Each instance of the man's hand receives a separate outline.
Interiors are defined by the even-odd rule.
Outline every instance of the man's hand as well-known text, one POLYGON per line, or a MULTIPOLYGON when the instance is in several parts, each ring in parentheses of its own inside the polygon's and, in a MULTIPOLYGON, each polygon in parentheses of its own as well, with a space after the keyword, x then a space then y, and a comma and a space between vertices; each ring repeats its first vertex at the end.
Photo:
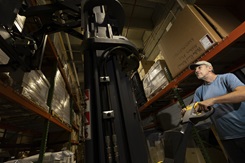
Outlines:
POLYGON ((195 110, 194 111, 196 114, 197 112, 198 106, 198 102, 195 103, 193 105, 193 103, 187 106, 185 107, 187 108, 183 108, 181 111, 181 113, 182 117, 183 117, 187 110, 193 109, 193 106, 195 110))
POLYGON ((183 108, 181 111, 181 113, 182 117, 183 117, 186 111, 186 108, 183 108))
POLYGON ((204 111, 209 111, 210 109, 210 105, 211 107, 214 103, 214 99, 212 98, 206 100, 199 102, 198 101, 198 106, 199 106, 197 110, 195 111, 199 112, 204 111))

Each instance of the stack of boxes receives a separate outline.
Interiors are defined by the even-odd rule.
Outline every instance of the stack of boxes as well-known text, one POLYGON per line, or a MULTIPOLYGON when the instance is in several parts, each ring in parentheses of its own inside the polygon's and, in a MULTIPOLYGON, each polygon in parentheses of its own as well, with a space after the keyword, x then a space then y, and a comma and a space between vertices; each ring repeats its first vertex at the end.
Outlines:
POLYGON ((32 70, 32 71, 24 73, 24 74, 21 86, 21 94, 28 98, 29 99, 34 102, 46 111, 49 112, 49 108, 47 105, 47 101, 50 85, 48 81, 44 75, 40 70, 32 70))
POLYGON ((54 90, 53 95, 51 107, 53 114, 66 123, 70 125, 71 124, 70 119, 70 97, 66 89, 65 81, 64 80, 59 70, 58 69, 55 78, 54 90))
POLYGON ((62 64, 65 65, 67 60, 68 60, 68 58, 66 50, 64 46, 64 44, 61 33, 59 32, 56 33, 51 35, 50 36, 50 37, 57 52, 57 54, 62 64))
POLYGON ((138 70, 139 75, 141 80, 143 80, 144 77, 147 73, 151 67, 154 63, 154 61, 148 61, 144 59, 143 58, 140 62, 138 70))
POLYGON ((149 98, 154 95, 159 91, 164 88, 169 84, 169 80, 167 74, 168 76, 166 69, 167 68, 166 63, 164 60, 159 60, 154 63, 145 76, 143 80, 143 85, 145 92, 146 97, 149 98))
POLYGON ((188 65, 195 61, 203 55, 209 50, 217 44, 222 41, 222 39, 228 36, 230 32, 236 28, 241 22, 237 19, 227 10, 223 7, 197 6, 190 5, 186 5, 183 10, 179 13, 174 21, 169 23, 170 24, 161 38, 159 42, 159 47, 161 50, 168 67, 173 77, 176 77, 188 67, 188 65))
MULTIPOLYGON (((74 153, 70 152, 72 151, 65 150, 64 151, 54 152, 47 152, 44 154, 43 163, 76 163, 74 153)), ((5 162, 6 163, 20 163, 18 162, 25 163, 30 163, 37 162, 39 158, 39 154, 35 155, 23 158, 24 159, 13 160, 5 162)))

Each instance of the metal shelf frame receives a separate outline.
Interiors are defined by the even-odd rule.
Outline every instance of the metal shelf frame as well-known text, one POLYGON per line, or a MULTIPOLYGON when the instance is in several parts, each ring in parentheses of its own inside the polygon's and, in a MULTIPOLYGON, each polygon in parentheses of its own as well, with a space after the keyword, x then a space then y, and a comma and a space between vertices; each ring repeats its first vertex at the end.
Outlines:
POLYGON ((14 91, 11 87, 7 86, 4 86, 2 82, 0 85, 0 96, 5 98, 10 101, 19 105, 28 110, 33 112, 42 117, 59 126, 69 132, 71 132, 71 128, 63 123, 59 120, 47 112, 39 106, 22 95, 14 91))

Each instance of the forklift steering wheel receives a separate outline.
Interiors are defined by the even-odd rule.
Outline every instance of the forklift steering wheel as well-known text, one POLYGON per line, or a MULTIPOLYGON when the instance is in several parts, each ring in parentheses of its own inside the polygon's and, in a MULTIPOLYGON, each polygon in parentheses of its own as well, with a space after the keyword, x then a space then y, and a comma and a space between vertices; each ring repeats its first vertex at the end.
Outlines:
POLYGON ((193 103, 191 104, 186 107, 186 111, 182 119, 182 123, 185 123, 190 122, 194 124, 196 124, 200 121, 202 121, 210 117, 214 112, 214 108, 210 106, 208 107, 209 109, 209 111, 196 112, 195 109, 195 107, 199 104, 197 103, 193 103))

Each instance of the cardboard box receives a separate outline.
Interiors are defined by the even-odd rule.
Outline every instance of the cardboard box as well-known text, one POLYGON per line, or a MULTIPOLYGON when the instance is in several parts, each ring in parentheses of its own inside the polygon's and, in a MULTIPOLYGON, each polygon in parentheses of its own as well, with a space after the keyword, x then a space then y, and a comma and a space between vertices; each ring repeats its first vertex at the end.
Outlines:
POLYGON ((141 80, 143 80, 143 79, 145 75, 149 70, 151 67, 155 62, 153 61, 148 61, 144 59, 143 58, 140 62, 138 70, 139 75, 141 80))
POLYGON ((223 38, 227 37, 231 32, 232 31, 242 23, 239 19, 232 14, 226 7, 222 6, 203 5, 195 5, 195 7, 205 18, 212 26, 217 33, 223 38))
MULTIPOLYGON (((207 21, 198 11, 193 5, 187 5, 179 14, 174 22, 170 23, 165 33, 159 42, 159 47, 162 51, 164 57, 166 61, 168 67, 171 73, 174 78, 186 69, 189 65, 191 63, 195 61, 208 50, 216 44, 222 40, 222 36, 227 36, 229 31, 225 32, 224 28, 216 22, 215 25, 219 27, 220 31, 223 34, 218 34, 213 28, 214 25, 207 21)), ((211 16, 210 19, 211 22, 211 16)))

